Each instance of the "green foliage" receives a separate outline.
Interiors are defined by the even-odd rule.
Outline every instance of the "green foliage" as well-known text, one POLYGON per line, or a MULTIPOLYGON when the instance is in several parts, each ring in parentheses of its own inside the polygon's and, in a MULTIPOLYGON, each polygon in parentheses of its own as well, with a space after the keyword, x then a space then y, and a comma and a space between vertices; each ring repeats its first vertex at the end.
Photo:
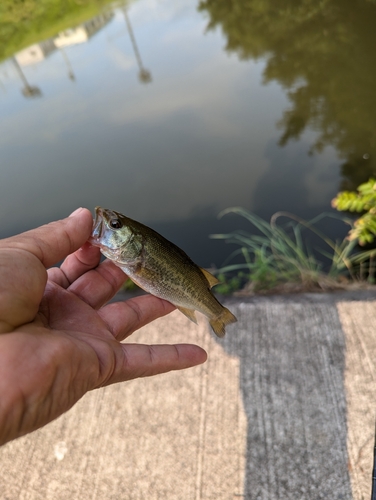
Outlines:
POLYGON ((357 192, 351 192, 347 191, 341 192, 333 199, 332 204, 333 207, 340 211, 361 212, 366 212, 354 222, 354 226, 349 233, 349 240, 358 240, 360 245, 364 245, 373 242, 376 235, 376 180, 371 178, 368 182, 362 184, 357 188, 357 192))
POLYGON ((122 291, 131 292, 139 290, 139 289, 138 285, 133 282, 129 277, 124 283, 121 288, 122 291))
MULTIPOLYGON (((217 271, 222 278, 241 270, 245 273, 241 278, 246 278, 252 285, 253 291, 269 290, 285 283, 300 283, 306 290, 321 288, 335 288, 342 273, 346 272, 351 275, 354 258, 358 264, 365 260, 358 254, 352 254, 356 243, 346 239, 341 242, 334 242, 320 232, 315 225, 324 215, 318 217, 312 221, 308 222, 288 214, 281 212, 274 215, 269 223, 259 217, 239 207, 234 207, 223 211, 219 217, 231 213, 237 214, 248 220, 256 230, 256 234, 238 230, 227 234, 212 234, 211 238, 224 240, 228 243, 236 244, 239 248, 230 255, 227 262, 238 256, 242 256, 244 262, 225 265, 217 271), (312 252, 303 239, 303 230, 310 230, 320 237, 329 248, 329 252, 322 252, 331 262, 330 269, 325 275, 322 271, 322 265, 314 256, 312 252), (281 217, 286 217, 291 220, 283 226, 277 225, 277 219, 281 217)), ((345 224, 350 222, 346 219, 341 219, 345 224)), ((229 292, 233 291, 229 284, 229 292)))
POLYGON ((221 273, 217 274, 217 278, 219 279, 220 283, 215 286, 215 292, 221 294, 225 295, 229 295, 238 290, 243 286, 245 282, 246 274, 242 272, 238 272, 235 276, 228 277, 225 273, 221 273))

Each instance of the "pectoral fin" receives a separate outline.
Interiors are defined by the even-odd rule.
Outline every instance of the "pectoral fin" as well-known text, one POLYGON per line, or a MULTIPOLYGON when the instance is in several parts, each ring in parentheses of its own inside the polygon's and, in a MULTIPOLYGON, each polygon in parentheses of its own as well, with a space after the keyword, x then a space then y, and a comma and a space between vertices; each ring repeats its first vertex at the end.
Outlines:
POLYGON ((198 324, 197 321, 194 310, 186 308, 179 306, 177 306, 177 309, 181 312, 188 318, 196 324, 198 324))
POLYGON ((209 284, 210 288, 211 288, 220 282, 219 281, 219 280, 209 272, 205 269, 200 267, 200 269, 204 275, 209 284))

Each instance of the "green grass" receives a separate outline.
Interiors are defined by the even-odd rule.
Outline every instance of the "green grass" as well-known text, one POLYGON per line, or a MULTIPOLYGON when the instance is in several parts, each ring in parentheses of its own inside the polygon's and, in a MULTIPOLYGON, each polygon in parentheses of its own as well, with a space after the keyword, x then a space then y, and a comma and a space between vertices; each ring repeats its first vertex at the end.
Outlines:
POLYGON ((212 234, 211 238, 224 240, 237 246, 216 274, 220 277, 222 284, 216 287, 216 291, 223 293, 231 293, 245 285, 250 292, 260 292, 277 289, 286 285, 297 285, 304 291, 343 288, 345 283, 365 280, 372 284, 374 275, 373 257, 376 251, 362 252, 356 251, 357 241, 346 238, 341 241, 333 241, 320 231, 315 224, 325 217, 334 217, 351 227, 353 223, 350 219, 329 214, 322 214, 309 222, 288 213, 278 211, 268 222, 240 207, 235 207, 224 210, 218 217, 222 217, 230 213, 236 214, 248 220, 253 228, 253 233, 239 230, 226 234, 212 234), (321 238, 325 250, 319 250, 329 261, 329 269, 324 273, 322 264, 308 245, 304 236, 309 230, 321 238), (231 263, 232 259, 241 256, 241 262, 231 263), (279 223, 282 218, 288 221, 283 225, 279 223))

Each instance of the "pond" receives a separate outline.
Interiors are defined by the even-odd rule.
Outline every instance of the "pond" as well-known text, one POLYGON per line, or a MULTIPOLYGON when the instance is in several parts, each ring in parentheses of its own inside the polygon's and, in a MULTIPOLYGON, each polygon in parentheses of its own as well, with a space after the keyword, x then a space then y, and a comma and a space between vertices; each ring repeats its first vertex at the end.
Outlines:
MULTIPOLYGON (((330 201, 340 189, 352 189, 376 173, 376 2, 369 0, 327 0, 323 2, 296 0, 140 0, 112 3, 101 1, 26 0, 21 3, 3 0, 0 9, 0 188, 1 210, 0 238, 65 216, 79 206, 112 208, 153 227, 180 246, 201 266, 220 266, 232 249, 222 241, 208 239, 210 234, 237 229, 242 223, 235 215, 217 219, 220 210, 238 205, 265 218, 282 209, 308 219, 331 210, 330 201)), ((329 222, 325 227, 331 237, 343 236, 348 229, 329 222)))

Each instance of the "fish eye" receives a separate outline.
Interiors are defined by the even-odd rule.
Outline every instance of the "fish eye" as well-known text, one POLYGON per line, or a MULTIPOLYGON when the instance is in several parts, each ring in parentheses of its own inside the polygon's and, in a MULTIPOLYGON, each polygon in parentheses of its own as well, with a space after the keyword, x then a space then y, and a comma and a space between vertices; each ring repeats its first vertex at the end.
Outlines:
POLYGON ((109 225, 112 229, 119 229, 123 227, 123 225, 121 221, 119 219, 115 218, 110 220, 109 225))

